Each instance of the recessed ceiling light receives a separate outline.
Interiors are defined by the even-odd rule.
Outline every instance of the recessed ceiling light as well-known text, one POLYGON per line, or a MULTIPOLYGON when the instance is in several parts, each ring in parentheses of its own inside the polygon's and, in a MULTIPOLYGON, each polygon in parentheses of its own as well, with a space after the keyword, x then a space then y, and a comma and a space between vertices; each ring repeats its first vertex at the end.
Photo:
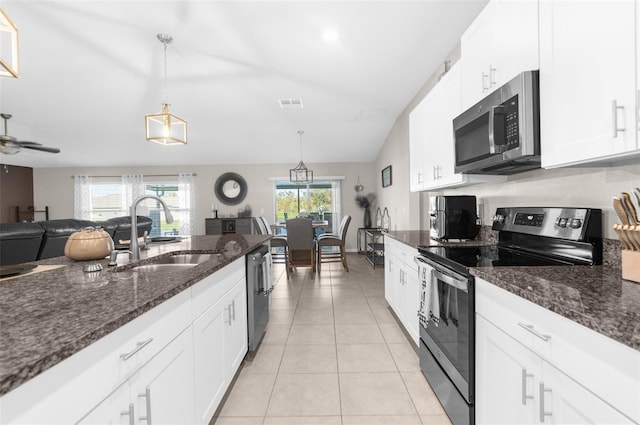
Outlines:
POLYGON ((279 102, 281 108, 284 109, 301 109, 304 107, 303 104, 302 99, 280 99, 279 102))
POLYGON ((338 40, 339 37, 338 32, 332 29, 328 29, 323 32, 323 39, 327 42, 334 42, 338 40))

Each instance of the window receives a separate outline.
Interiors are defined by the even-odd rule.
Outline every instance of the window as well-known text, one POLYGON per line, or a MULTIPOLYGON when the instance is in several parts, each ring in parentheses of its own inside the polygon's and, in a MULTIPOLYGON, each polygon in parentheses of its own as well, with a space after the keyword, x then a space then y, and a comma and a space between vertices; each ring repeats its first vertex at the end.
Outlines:
POLYGON ((193 233, 194 213, 193 176, 180 174, 177 180, 172 180, 145 182, 143 176, 125 176, 119 181, 115 181, 117 177, 106 178, 112 181, 93 181, 92 177, 82 176, 76 176, 75 191, 75 218, 97 221, 107 220, 114 217, 130 215, 130 207, 134 199, 142 195, 150 195, 155 196, 163 200, 171 212, 174 220, 171 224, 167 223, 162 206, 157 200, 147 199, 141 202, 137 209, 137 214, 152 217, 153 223, 150 236, 189 235, 193 233))
POLYGON ((340 208, 340 180, 319 180, 309 184, 298 184, 287 181, 275 181, 275 196, 276 220, 280 221, 296 217, 300 214, 308 213, 315 219, 323 219, 329 221, 328 229, 333 229, 336 222, 339 224, 340 208))

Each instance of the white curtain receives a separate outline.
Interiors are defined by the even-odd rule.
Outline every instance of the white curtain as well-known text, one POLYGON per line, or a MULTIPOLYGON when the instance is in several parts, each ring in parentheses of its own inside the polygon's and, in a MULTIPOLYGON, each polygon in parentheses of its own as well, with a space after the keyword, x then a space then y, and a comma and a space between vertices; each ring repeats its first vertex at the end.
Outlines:
POLYGON ((341 220, 341 213, 342 209, 341 204, 341 185, 342 181, 334 178, 331 182, 331 186, 333 205, 333 220, 331 232, 337 234, 341 220))
POLYGON ((86 175, 74 175, 74 219, 91 220, 91 186, 92 180, 90 176, 86 175))
POLYGON ((194 175, 190 173, 180 173, 178 176, 178 187, 179 209, 178 217, 174 217, 180 220, 180 235, 192 235, 194 231, 195 213, 194 175))
MULTIPOLYGON (((122 207, 126 214, 129 215, 129 209, 135 199, 145 194, 144 178, 142 174, 126 174, 121 176, 122 189, 123 187, 122 207)), ((143 215, 148 215, 148 212, 142 211, 142 204, 138 210, 138 214, 143 215)))

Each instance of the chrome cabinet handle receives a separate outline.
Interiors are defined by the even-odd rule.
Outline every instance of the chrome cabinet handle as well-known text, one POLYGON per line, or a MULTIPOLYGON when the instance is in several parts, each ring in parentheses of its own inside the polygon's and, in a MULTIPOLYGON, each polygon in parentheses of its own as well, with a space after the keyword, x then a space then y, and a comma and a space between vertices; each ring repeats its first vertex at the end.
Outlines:
POLYGON ((545 410, 544 401, 545 400, 544 396, 545 392, 547 392, 551 393, 553 389, 549 388, 545 388, 544 383, 540 381, 539 392, 540 402, 539 407, 540 405, 540 422, 543 423, 545 422, 545 417, 550 416, 552 416, 552 412, 549 412, 545 410))
POLYGON ((496 68, 494 68, 491 64, 489 67, 489 87, 493 87, 497 85, 496 79, 495 78, 496 68))
POLYGON ((527 395, 527 378, 532 378, 535 376, 532 374, 528 374, 525 368, 522 368, 522 404, 526 406, 527 400, 532 400, 534 399, 533 395, 527 395))
POLYGON ((231 307, 229 304, 226 308, 225 306, 225 310, 227 313, 228 320, 229 321, 225 320, 225 323, 231 326, 232 322, 231 315, 231 307))
POLYGON ((618 111, 619 109, 623 111, 625 107, 623 106, 619 106, 616 99, 615 99, 613 100, 612 101, 612 110, 613 138, 617 138, 619 132, 623 132, 627 129, 623 128, 618 128, 618 111))
POLYGON ((488 84, 486 84, 487 81, 489 77, 489 75, 484 73, 484 71, 481 71, 481 79, 482 93, 484 93, 489 89, 488 84))
POLYGON ((138 342, 136 346, 133 350, 128 353, 121 354, 121 358, 125 361, 132 357, 134 355, 143 348, 153 341, 153 338, 149 338, 148 340, 142 342, 138 342))
POLYGON ((232 300, 232 305, 231 303, 233 313, 232 314, 232 320, 235 321, 236 319, 236 315, 235 300, 232 300))
POLYGON ((424 183, 423 182, 423 174, 422 172, 418 172, 418 182, 417 180, 418 184, 424 183))
POLYGON ((134 410, 134 404, 132 403, 130 403, 128 407, 128 410, 124 411, 121 412, 121 416, 129 416, 129 425, 135 425, 134 410))
POLYGON ((546 342, 547 342, 551 339, 551 335, 543 334, 535 330, 533 325, 530 325, 520 322, 519 321, 518 326, 519 326, 546 342))
POLYGON ((152 425, 151 416, 151 395, 150 388, 148 385, 145 390, 145 393, 141 394, 139 394, 139 398, 145 397, 146 405, 146 416, 141 416, 140 415, 139 420, 143 420, 147 422, 147 425, 152 425))

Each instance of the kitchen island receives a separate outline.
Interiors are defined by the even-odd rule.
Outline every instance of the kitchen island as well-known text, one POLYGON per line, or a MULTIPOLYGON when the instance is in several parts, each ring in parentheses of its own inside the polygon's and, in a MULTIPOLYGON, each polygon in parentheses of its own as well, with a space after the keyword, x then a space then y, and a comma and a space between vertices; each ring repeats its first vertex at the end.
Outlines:
MULTIPOLYGON (((167 301, 182 297, 192 286, 202 282, 241 258, 242 263, 235 266, 244 275, 244 256, 260 245, 268 241, 269 235, 233 235, 220 236, 197 236, 171 243, 153 245, 142 251, 140 261, 130 263, 126 255, 119 255, 117 267, 108 267, 108 259, 92 261, 73 261, 62 256, 32 263, 39 266, 59 266, 47 270, 3 279, 0 283, 0 384, 0 395, 4 396, 46 371, 131 323, 138 318, 163 306, 167 301), (210 259, 194 267, 158 272, 139 272, 134 269, 137 265, 152 263, 159 257, 175 255, 179 253, 215 254, 210 259), (103 270, 95 272, 84 272, 83 267, 89 264, 102 264, 103 270)), ((191 317, 191 299, 185 303, 191 317)))

